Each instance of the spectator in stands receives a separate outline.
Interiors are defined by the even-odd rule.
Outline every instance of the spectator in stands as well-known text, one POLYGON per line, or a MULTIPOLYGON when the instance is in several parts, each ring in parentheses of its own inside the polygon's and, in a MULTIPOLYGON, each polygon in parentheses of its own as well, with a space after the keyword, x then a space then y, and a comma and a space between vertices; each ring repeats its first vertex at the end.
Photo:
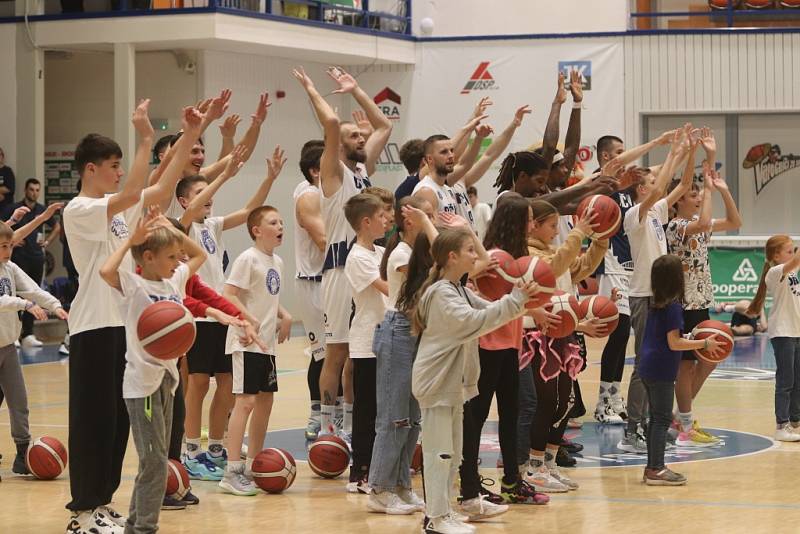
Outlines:
POLYGON ((2 215, 3 220, 7 219, 13 210, 9 209, 14 200, 15 186, 15 176, 13 170, 5 164, 5 154, 2 148, 0 148, 0 215, 2 215))
POLYGON ((475 229, 481 241, 483 241, 490 220, 492 215, 492 208, 486 203, 479 202, 477 189, 473 186, 470 186, 467 190, 469 201, 473 211, 475 229))

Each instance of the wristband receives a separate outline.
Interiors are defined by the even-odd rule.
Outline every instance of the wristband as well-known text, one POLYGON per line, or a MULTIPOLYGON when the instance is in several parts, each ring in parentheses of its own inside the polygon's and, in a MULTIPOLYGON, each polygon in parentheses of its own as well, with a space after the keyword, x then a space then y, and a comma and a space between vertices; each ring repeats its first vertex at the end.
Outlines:
POLYGON ((703 349, 706 350, 708 349, 708 338, 705 338, 704 341, 704 345, 703 349))
POLYGON ((573 102, 572 110, 573 109, 582 109, 582 101, 577 101, 579 102, 573 102))

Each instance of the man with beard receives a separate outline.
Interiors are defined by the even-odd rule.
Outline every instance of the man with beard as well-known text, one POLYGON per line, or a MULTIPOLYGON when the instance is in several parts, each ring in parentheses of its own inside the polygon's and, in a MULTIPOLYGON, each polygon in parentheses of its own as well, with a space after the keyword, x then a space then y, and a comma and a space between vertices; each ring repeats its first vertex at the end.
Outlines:
MULTIPOLYGON (((375 169, 379 157, 390 137, 392 124, 351 75, 338 68, 332 67, 326 71, 338 86, 333 94, 351 94, 363 111, 374 130, 366 141, 358 126, 350 122, 342 122, 332 108, 317 91, 312 81, 300 67, 292 73, 307 92, 324 132, 325 145, 320 160, 321 207, 327 241, 322 277, 323 304, 326 342, 326 354, 320 379, 320 388, 322 396, 320 433, 333 434, 339 430, 334 423, 335 402, 343 368, 349 356, 349 322, 352 310, 352 296, 349 283, 344 273, 344 265, 356 234, 344 216, 344 206, 349 199, 371 185, 368 177, 375 169)), ((345 420, 352 416, 352 408, 345 405, 345 420)))

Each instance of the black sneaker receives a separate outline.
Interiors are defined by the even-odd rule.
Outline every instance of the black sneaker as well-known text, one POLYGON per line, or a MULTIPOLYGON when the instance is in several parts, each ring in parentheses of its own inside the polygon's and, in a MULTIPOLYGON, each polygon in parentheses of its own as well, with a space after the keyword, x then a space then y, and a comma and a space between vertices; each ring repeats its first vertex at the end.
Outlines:
POLYGON ((564 448, 568 453, 572 454, 580 452, 585 448, 582 444, 572 441, 571 441, 566 438, 562 438, 560 445, 560 447, 564 448))
POLYGON ((14 460, 12 469, 12 473, 19 475, 28 475, 30 474, 24 454, 18 452, 14 460))
POLYGON ((200 502, 199 498, 192 493, 191 490, 187 490, 186 494, 181 500, 184 504, 189 505, 196 505, 200 502))
POLYGON ((565 468, 573 467, 577 464, 577 460, 576 460, 569 455, 567 451, 564 447, 559 447, 556 457, 556 464, 560 467, 567 467, 565 468))
POLYGON ((506 504, 524 504, 543 505, 548 503, 550 499, 548 495, 542 493, 536 492, 533 486, 521 479, 512 484, 507 484, 501 481, 501 494, 506 504))
POLYGON ((481 477, 479 495, 485 496, 486 500, 494 504, 504 504, 504 500, 502 496, 491 491, 485 486, 493 486, 495 483, 495 481, 489 478, 481 477))
POLYGON ((178 500, 171 496, 165 496, 162 502, 161 510, 181 510, 185 509, 187 505, 182 501, 178 500))

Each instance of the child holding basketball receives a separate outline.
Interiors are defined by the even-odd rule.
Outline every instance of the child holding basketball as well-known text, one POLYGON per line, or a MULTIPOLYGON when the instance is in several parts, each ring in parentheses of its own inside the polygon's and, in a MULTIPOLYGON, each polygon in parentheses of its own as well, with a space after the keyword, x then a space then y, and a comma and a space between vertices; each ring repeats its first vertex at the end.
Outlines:
POLYGON ((746 312, 748 316, 755 317, 762 313, 767 294, 773 299, 769 315, 768 332, 773 347, 776 362, 775 383, 775 412, 777 427, 775 439, 779 441, 800 441, 800 380, 796 377, 800 366, 800 282, 796 273, 800 265, 800 252, 789 235, 775 235, 766 242, 765 252, 766 262, 763 269, 757 293, 746 312))
POLYGON ((59 319, 66 320, 69 316, 56 298, 43 290, 19 267, 10 260, 13 249, 15 233, 6 223, 0 221, 0 388, 7 400, 9 413, 11 434, 16 445, 17 451, 12 468, 13 473, 22 475, 29 474, 25 456, 30 440, 28 421, 28 405, 25 384, 14 342, 19 336, 21 324, 18 312, 25 310, 39 320, 47 319, 46 309, 52 311, 59 319))
MULTIPOLYGON (((539 286, 531 281, 495 302, 486 301, 461 284, 461 279, 474 268, 478 258, 474 232, 465 228, 443 230, 433 242, 431 254, 435 262, 428 277, 415 295, 420 295, 414 314, 414 329, 421 334, 418 349, 412 372, 412 392, 419 402, 422 414, 422 441, 425 470, 426 517, 423 524, 425 532, 471 533, 474 529, 460 521, 451 508, 455 481, 461 459, 463 432, 463 404, 478 394, 477 382, 480 371, 477 344, 478 337, 523 314, 526 301, 539 292, 539 286)), ((494 505, 479 497, 474 506, 494 516, 507 510, 507 505, 494 505)), ((469 514, 477 519, 480 514, 473 510, 469 514)))
MULTIPOLYGON (((147 353, 136 334, 126 336, 126 363, 123 381, 123 396, 129 416, 133 438, 139 458, 138 470, 125 529, 128 532, 155 532, 158 528, 158 522, 167 476, 166 467, 174 397, 179 381, 176 359, 164 360, 156 358, 147 353)), ((207 258, 204 251, 172 226, 157 208, 152 208, 144 217, 140 217, 134 230, 124 244, 109 256, 99 270, 100 277, 114 289, 127 332, 136 332, 140 317, 151 303, 167 300, 180 304, 185 294, 186 282, 199 268, 207 258), (141 277, 126 270, 122 266, 129 251, 141 270, 141 277), (179 258, 182 247, 190 257, 185 264, 179 258)))
POLYGON ((683 485, 687 482, 684 476, 674 472, 664 465, 664 456, 667 430, 672 420, 673 399, 675 395, 675 382, 681 357, 681 351, 703 349, 714 355, 723 345, 713 336, 700 340, 683 339, 682 335, 684 322, 682 304, 685 289, 683 264, 677 255, 662 255, 654 261, 651 270, 651 283, 652 297, 646 326, 641 344, 641 357, 636 369, 648 396, 650 418, 647 436, 647 465, 644 471, 643 480, 647 485, 683 485))
POLYGON ((247 230, 255 245, 242 253, 233 263, 230 276, 225 283, 224 296, 236 306, 259 320, 258 333, 260 344, 242 342, 238 328, 228 327, 224 353, 232 355, 234 405, 228 425, 227 446, 230 456, 224 477, 218 485, 226 492, 241 496, 255 495, 258 491, 253 481, 251 469, 253 459, 262 450, 273 403, 273 394, 278 391, 276 357, 276 345, 289 339, 292 317, 278 302, 283 272, 283 260, 273 252, 282 242, 284 225, 278 209, 270 206, 261 206, 252 210, 247 218, 247 230), (240 457, 247 420, 250 419, 248 453, 245 463, 240 457))

